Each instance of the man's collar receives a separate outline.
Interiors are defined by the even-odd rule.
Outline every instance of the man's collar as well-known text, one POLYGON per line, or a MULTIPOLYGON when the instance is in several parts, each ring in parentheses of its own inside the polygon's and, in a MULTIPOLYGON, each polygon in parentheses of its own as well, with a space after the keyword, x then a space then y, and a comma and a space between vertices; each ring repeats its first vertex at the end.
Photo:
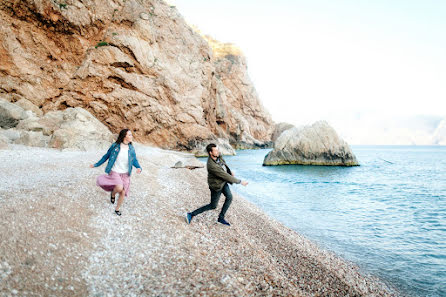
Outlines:
POLYGON ((215 159, 210 156, 208 157, 213 161, 217 163, 218 160, 222 160, 221 157, 222 156, 219 156, 215 159))

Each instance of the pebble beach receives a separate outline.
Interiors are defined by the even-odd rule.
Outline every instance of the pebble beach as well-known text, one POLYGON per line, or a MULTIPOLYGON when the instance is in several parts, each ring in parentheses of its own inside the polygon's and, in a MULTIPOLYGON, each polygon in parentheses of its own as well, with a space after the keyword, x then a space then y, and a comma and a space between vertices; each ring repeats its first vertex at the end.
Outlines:
POLYGON ((6 149, 0 150, 0 220, 0 296, 269 296, 398 296, 396 292, 374 277, 365 274, 355 265, 342 259, 333 253, 322 249, 306 238, 269 217, 253 204, 236 194, 226 217, 232 226, 228 227, 215 222, 224 199, 220 199, 218 208, 195 217, 190 225, 186 224, 183 214, 210 202, 206 178, 206 168, 191 169, 171 167, 180 160, 184 165, 202 165, 192 154, 163 150, 136 144, 136 152, 143 170, 141 174, 132 173, 130 194, 121 208, 122 216, 116 216, 108 193, 96 186, 96 177, 104 172, 105 165, 92 169, 88 166, 99 160, 105 151, 79 152, 11 145, 6 149))

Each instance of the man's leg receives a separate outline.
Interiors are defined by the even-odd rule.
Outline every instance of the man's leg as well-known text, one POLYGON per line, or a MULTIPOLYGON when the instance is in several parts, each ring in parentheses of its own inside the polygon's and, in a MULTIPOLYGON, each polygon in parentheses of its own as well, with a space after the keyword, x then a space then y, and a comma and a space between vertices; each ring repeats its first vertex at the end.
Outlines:
POLYGON ((217 191, 211 190, 211 200, 210 204, 208 204, 197 209, 191 213, 192 217, 197 215, 201 213, 212 209, 216 209, 222 191, 217 191))
POLYGON ((223 205, 222 209, 219 215, 219 219, 224 219, 226 212, 228 209, 232 201, 232 194, 230 190, 229 185, 226 183, 223 188, 222 191, 225 197, 225 201, 223 205))

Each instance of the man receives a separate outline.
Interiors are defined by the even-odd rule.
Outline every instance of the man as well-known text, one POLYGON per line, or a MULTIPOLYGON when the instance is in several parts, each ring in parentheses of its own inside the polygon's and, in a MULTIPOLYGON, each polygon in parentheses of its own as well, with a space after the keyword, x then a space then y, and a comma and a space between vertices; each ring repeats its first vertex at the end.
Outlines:
POLYGON ((201 207, 190 213, 186 213, 186 221, 189 225, 193 217, 205 211, 216 209, 219 199, 222 193, 225 197, 225 201, 219 215, 218 222, 225 225, 230 226, 230 225, 225 219, 225 214, 229 207, 232 201, 232 195, 228 184, 236 183, 245 186, 249 183, 236 178, 220 155, 217 146, 211 142, 206 148, 209 157, 207 161, 208 183, 211 193, 211 203, 201 207))

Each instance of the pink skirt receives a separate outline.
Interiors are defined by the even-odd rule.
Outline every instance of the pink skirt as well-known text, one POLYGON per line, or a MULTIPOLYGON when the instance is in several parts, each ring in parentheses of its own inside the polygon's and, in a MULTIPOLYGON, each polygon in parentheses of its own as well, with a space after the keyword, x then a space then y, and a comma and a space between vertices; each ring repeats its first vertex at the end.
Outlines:
POLYGON ((98 176, 96 182, 97 185, 106 191, 110 192, 113 191, 114 187, 117 185, 122 185, 124 189, 125 193, 125 196, 128 197, 130 184, 130 177, 127 173, 123 173, 123 174, 112 171, 111 170, 110 174, 106 174, 98 176))

